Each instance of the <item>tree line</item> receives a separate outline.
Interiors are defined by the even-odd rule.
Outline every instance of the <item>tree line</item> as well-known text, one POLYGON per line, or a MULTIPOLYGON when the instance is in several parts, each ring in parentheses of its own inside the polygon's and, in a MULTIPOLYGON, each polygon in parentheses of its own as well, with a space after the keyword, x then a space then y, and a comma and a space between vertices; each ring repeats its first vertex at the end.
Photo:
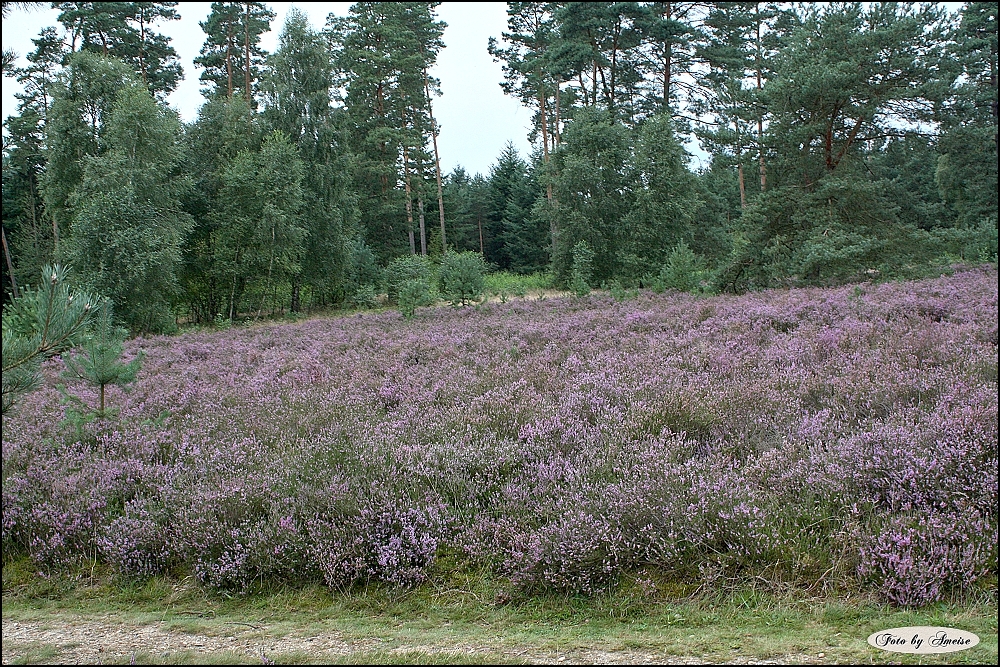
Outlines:
POLYGON ((503 90, 533 110, 530 156, 506 146, 487 175, 441 171, 433 106, 439 82, 429 74, 444 43, 436 2, 359 2, 317 30, 300 11, 290 10, 273 54, 259 46, 275 15, 263 2, 215 2, 202 26, 206 40, 196 61, 205 99, 195 121, 186 125, 164 102, 183 74, 177 54, 158 27, 179 17, 176 2, 56 3, 59 26, 43 29, 21 69, 4 54, 4 73, 22 83, 17 114, 6 119, 3 158, 4 303, 51 262, 70 263, 80 289, 110 297, 118 315, 133 332, 170 331, 180 315, 203 323, 274 311, 371 302, 372 293, 385 290, 386 267, 399 257, 422 256, 439 261, 456 251, 476 251, 491 267, 516 273, 548 272, 561 285, 673 286, 705 290, 734 290, 911 275, 956 261, 997 261, 997 29, 995 4, 835 3, 705 2, 507 3, 508 29, 484 46, 504 69, 503 90), (707 157, 696 169, 689 150, 696 141, 707 157))

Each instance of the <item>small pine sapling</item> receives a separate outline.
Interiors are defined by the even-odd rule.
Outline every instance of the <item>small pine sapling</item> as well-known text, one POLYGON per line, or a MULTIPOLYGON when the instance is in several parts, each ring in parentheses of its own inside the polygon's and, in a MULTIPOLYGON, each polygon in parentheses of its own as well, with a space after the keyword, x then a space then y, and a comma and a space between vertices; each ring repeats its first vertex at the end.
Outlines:
POLYGON ((480 300, 485 286, 484 276, 486 268, 484 260, 479 253, 467 252, 449 252, 443 258, 440 271, 444 292, 454 305, 460 305, 464 306, 468 303, 480 300))
POLYGON ((72 293, 67 282, 68 270, 57 265, 42 268, 42 281, 37 289, 30 289, 3 309, 2 327, 2 411, 5 415, 23 396, 41 384, 41 362, 71 347, 82 333, 93 313, 94 299, 86 293, 72 293))
POLYGON ((134 381, 142 365, 144 353, 140 352, 132 361, 124 364, 121 360, 127 331, 123 328, 114 325, 112 303, 107 299, 100 307, 95 315, 92 333, 81 346, 83 354, 75 356, 69 352, 62 354, 67 370, 63 375, 68 378, 79 378, 99 387, 99 401, 97 416, 106 416, 105 394, 108 384, 124 387, 134 381))

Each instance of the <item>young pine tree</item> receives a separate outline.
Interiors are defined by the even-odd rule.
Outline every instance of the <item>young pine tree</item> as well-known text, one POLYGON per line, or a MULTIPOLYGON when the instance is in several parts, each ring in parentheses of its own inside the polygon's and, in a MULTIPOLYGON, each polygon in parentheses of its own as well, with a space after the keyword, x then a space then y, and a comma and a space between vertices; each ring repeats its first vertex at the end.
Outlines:
POLYGON ((121 361, 127 330, 114 325, 112 303, 107 299, 97 310, 92 335, 81 345, 83 354, 74 355, 69 352, 62 354, 67 370, 65 377, 82 379, 99 388, 99 402, 97 415, 103 417, 106 413, 105 393, 108 385, 126 386, 135 380, 143 361, 144 353, 140 352, 132 361, 125 363, 121 361))
POLYGON ((82 332, 93 312, 94 300, 87 294, 71 292, 66 281, 67 271, 58 265, 43 267, 41 285, 36 290, 28 290, 11 304, 4 308, 2 322, 2 411, 4 415, 25 394, 39 385, 41 360, 55 355, 71 346, 82 332))

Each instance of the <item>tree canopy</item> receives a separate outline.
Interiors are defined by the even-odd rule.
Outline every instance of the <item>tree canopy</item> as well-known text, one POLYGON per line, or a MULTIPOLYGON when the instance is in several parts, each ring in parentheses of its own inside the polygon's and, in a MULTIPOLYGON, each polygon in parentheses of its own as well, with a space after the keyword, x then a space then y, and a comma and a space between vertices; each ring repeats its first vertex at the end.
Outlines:
MULTIPOLYGON (((17 113, 6 119, 3 161, 3 285, 8 302, 50 263, 72 263, 74 286, 112 299, 117 320, 134 332, 169 331, 180 321, 231 321, 317 307, 374 304, 379 293, 398 294, 382 267, 410 265, 397 258, 420 254, 420 267, 481 258, 486 269, 526 273, 548 271, 562 287, 614 285, 733 290, 921 275, 955 262, 997 261, 997 10, 995 4, 695 2, 507 3, 507 27, 483 46, 503 67, 502 90, 532 110, 530 155, 505 146, 487 174, 441 173, 434 107, 440 84, 430 73, 444 47, 444 27, 434 2, 360 2, 316 28, 296 9, 287 14, 274 54, 260 46, 276 14, 263 2, 215 2, 202 25, 205 43, 194 63, 206 97, 196 120, 185 125, 164 102, 184 74, 162 26, 185 11, 181 3, 60 3, 57 26, 42 29, 23 69, 5 59, 4 74, 21 82, 17 113)), ((421 304, 436 278, 425 277, 406 299, 421 304)))

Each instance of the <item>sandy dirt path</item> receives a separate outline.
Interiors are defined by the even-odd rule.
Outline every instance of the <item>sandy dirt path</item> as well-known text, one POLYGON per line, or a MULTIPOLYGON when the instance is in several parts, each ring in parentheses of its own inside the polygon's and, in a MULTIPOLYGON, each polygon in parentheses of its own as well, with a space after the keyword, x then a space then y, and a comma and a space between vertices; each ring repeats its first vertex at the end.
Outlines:
MULTIPOLYGON (((693 656, 672 656, 665 653, 639 650, 608 651, 597 648, 577 648, 561 652, 527 646, 514 648, 503 644, 464 643, 424 645, 406 644, 380 638, 348 640, 338 633, 329 631, 312 634, 292 634, 278 636, 265 625, 231 623, 222 625, 218 634, 191 633, 168 627, 168 623, 130 624, 109 618, 67 616, 61 619, 31 620, 2 620, 2 664, 20 661, 71 664, 127 663, 137 657, 150 656, 162 661, 180 660, 195 663, 214 654, 217 661, 224 654, 240 656, 251 661, 268 664, 272 655, 291 654, 320 661, 347 657, 352 654, 395 653, 451 654, 452 661, 478 656, 488 659, 502 656, 511 661, 544 664, 717 664, 716 660, 693 656)), ((802 654, 793 654, 765 660, 734 655, 726 664, 803 664, 824 662, 824 657, 802 654)))

